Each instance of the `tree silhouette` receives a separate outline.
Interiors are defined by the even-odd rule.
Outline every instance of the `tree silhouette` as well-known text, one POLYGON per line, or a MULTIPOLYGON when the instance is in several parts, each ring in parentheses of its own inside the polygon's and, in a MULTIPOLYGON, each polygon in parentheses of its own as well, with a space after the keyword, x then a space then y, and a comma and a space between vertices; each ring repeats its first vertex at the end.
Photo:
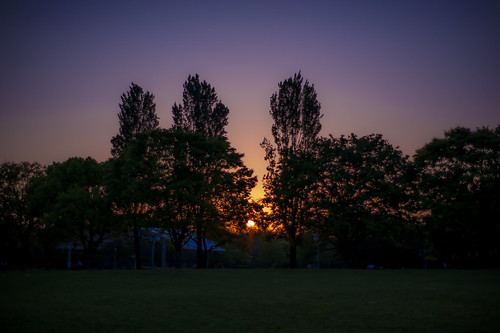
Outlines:
POLYGON ((498 241, 500 234, 500 225, 499 221, 500 211, 500 125, 495 130, 480 128, 474 131, 466 128, 459 127, 446 131, 444 139, 434 139, 417 151, 415 162, 420 174, 420 188, 423 199, 424 209, 430 210, 430 214, 426 219, 426 229, 433 248, 433 254, 443 263, 498 268, 500 248, 498 241))
POLYGON ((114 212, 122 221, 123 229, 128 230, 132 230, 134 236, 135 266, 136 269, 142 269, 141 250, 140 242, 142 234, 141 232, 142 228, 146 227, 151 220, 153 207, 155 198, 153 194, 153 184, 158 184, 156 171, 155 173, 156 164, 150 153, 149 143, 144 138, 148 139, 150 131, 137 134, 133 140, 131 140, 117 158, 111 160, 107 182, 108 190, 114 204, 114 212))
POLYGON ((379 133, 361 137, 352 134, 346 137, 324 139, 321 146, 319 163, 321 167, 321 174, 315 198, 319 205, 318 223, 315 227, 325 239, 330 240, 341 257, 344 267, 365 265, 371 262, 362 262, 369 257, 373 260, 389 260, 389 258, 375 258, 374 250, 383 251, 385 247, 392 247, 403 242, 403 238, 408 229, 404 227, 414 224, 413 216, 414 212, 410 172, 411 165, 406 156, 388 142, 379 133))
POLYGON ((183 105, 173 104, 173 130, 199 134, 192 138, 184 150, 182 160, 187 163, 184 169, 190 175, 190 179, 197 179, 198 191, 192 194, 196 200, 190 210, 196 212, 195 217, 194 230, 196 234, 195 240, 197 244, 197 263, 199 268, 206 268, 208 254, 212 249, 207 248, 205 238, 209 235, 215 235, 219 238, 224 238, 219 234, 225 230, 224 224, 229 222, 228 219, 234 219, 235 207, 243 208, 241 198, 248 202, 250 189, 254 187, 256 179, 252 177, 252 170, 247 169, 242 162, 242 154, 238 154, 235 149, 231 147, 227 140, 225 127, 228 123, 228 117, 229 109, 220 102, 214 89, 205 81, 200 81, 198 74, 190 76, 184 84, 183 99, 183 105))
MULTIPOLYGON (((148 91, 144 92, 142 88, 136 84, 132 82, 128 91, 121 96, 121 102, 119 105, 120 111, 118 115, 120 126, 118 134, 111 139, 112 148, 111 151, 113 157, 117 159, 124 150, 129 142, 135 139, 138 134, 152 130, 157 128, 159 124, 158 117, 156 113, 156 105, 154 102, 154 95, 148 91)), ((140 254, 140 229, 139 225, 135 224, 133 226, 136 262, 136 268, 141 269, 140 254)), ((122 207, 120 208, 128 211, 137 209, 137 207, 122 207)), ((131 220, 138 222, 137 218, 131 220)))
POLYGON ((44 174, 45 168, 38 163, 20 162, 22 163, 7 162, 0 164, 0 261, 13 263, 17 260, 22 267, 28 263, 30 252, 36 226, 36 221, 30 213, 27 201, 27 190, 30 184, 35 178, 40 177, 44 174), (15 258, 18 253, 20 258, 15 258))
POLYGON ((270 103, 270 113, 274 121, 272 128, 272 133, 274 140, 274 145, 265 138, 261 145, 266 150, 266 160, 268 161, 267 174, 264 179, 265 200, 271 207, 274 228, 285 233, 289 241, 290 257, 290 267, 297 267, 296 254, 297 238, 303 230, 307 222, 307 211, 310 206, 309 196, 311 186, 315 184, 315 166, 313 162, 316 155, 315 148, 321 125, 320 103, 318 102, 314 86, 309 84, 307 80, 303 83, 303 78, 300 72, 292 77, 278 84, 279 88, 278 92, 272 95, 270 103))
POLYGON ((30 194, 33 205, 37 206, 38 217, 42 220, 43 224, 42 236, 47 245, 51 245, 54 239, 61 241, 73 241, 77 240, 83 245, 86 266, 90 268, 95 267, 95 255, 105 236, 110 234, 115 220, 111 216, 111 203, 107 195, 104 182, 105 170, 105 165, 97 162, 90 157, 85 159, 81 158, 71 158, 61 163, 55 163, 47 168, 46 176, 40 178, 30 186, 30 194))
POLYGON ((172 127, 178 130, 201 133, 209 137, 226 136, 225 126, 229 123, 227 117, 230 110, 219 101, 215 90, 205 81, 200 82, 199 75, 197 74, 193 76, 190 75, 184 84, 183 101, 183 105, 174 104, 172 110, 174 123, 172 127))
POLYGON ((112 148, 111 152, 114 157, 118 157, 125 147, 128 142, 130 141, 139 133, 155 129, 159 124, 158 117, 156 114, 156 105, 154 102, 154 95, 148 91, 144 92, 142 88, 136 84, 132 82, 128 92, 121 95, 120 111, 118 115, 120 126, 119 133, 111 139, 112 148))
POLYGON ((256 180, 251 171, 244 166, 241 155, 232 148, 225 137, 207 137, 201 133, 172 130, 157 130, 141 134, 129 144, 115 164, 119 168, 116 173, 123 176, 116 179, 113 191, 121 196, 122 206, 132 210, 122 210, 127 218, 142 226, 148 224, 167 231, 176 251, 176 266, 180 268, 182 247, 194 234, 200 248, 199 267, 206 267, 208 253, 214 249, 207 247, 207 236, 222 242, 227 239, 229 229, 238 229, 245 220, 242 216, 246 213, 250 191, 254 187, 256 180), (217 165, 213 168, 202 168, 207 165, 217 165))

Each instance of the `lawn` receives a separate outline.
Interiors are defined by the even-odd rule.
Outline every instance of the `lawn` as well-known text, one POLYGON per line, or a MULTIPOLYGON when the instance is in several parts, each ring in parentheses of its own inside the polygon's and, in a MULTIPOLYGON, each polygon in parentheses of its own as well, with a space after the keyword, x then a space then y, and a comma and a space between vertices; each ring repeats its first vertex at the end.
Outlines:
POLYGON ((500 271, 421 270, 385 270, 379 271, 357 270, 246 270, 242 269, 198 270, 158 270, 139 271, 38 271, 8 272, 0 275, 0 332, 277 332, 500 332, 500 271))

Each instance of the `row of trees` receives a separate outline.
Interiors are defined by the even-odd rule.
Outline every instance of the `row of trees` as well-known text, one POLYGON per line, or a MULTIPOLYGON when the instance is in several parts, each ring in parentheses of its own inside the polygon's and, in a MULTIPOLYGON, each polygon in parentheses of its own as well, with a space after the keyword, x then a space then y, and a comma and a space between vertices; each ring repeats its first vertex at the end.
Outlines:
POLYGON ((207 237, 223 243, 244 228, 250 208, 250 192, 257 180, 241 160, 243 156, 232 147, 227 139, 225 128, 229 111, 219 100, 214 89, 197 75, 188 78, 184 85, 183 104, 173 106, 173 126, 169 129, 160 129, 153 95, 133 83, 128 91, 121 96, 119 119, 120 124, 119 133, 111 139, 113 159, 98 164, 94 159, 71 158, 62 163, 54 163, 45 170, 38 164, 26 164, 6 163, 2 165, 2 203, 2 226, 6 231, 1 233, 7 240, 1 256, 5 258, 21 246, 27 254, 36 237, 36 243, 43 248, 49 262, 51 253, 59 244, 76 240, 83 246, 86 266, 94 268, 96 251, 105 239, 123 234, 133 234, 136 266, 141 269, 141 236, 144 229, 154 227, 168 233, 176 252, 176 265, 181 266, 181 249, 190 240, 195 240, 198 246, 197 263, 200 268, 206 267, 208 253, 214 249, 207 246, 207 237), (14 216, 7 204, 20 205, 19 213, 14 216), (14 196, 9 193, 11 189, 20 193, 14 196), (17 237, 21 230, 26 237, 17 237), (32 232, 24 232, 22 228, 29 228, 32 232), (3 177, 3 172, 14 177, 3 177), (27 238, 22 244, 17 241, 27 238))
POLYGON ((332 245, 341 258, 344 267, 365 265, 371 263, 388 263, 404 265, 410 258, 437 259, 444 264, 467 266, 498 267, 500 260, 500 248, 498 240, 500 236, 500 125, 495 129, 481 128, 474 131, 459 127, 446 132, 444 139, 435 139, 417 151, 413 161, 377 134, 365 136, 318 137, 321 127, 320 105, 313 87, 299 73, 279 84, 279 91, 272 96, 270 113, 274 121, 272 129, 273 141, 266 139, 262 142, 268 164, 268 173, 264 179, 265 195, 264 203, 270 207, 270 227, 287 238, 289 243, 290 267, 296 267, 296 247, 303 235, 313 232, 326 242, 332 245), (411 253, 399 257, 400 253, 411 253))
POLYGON ((36 163, 5 163, 0 166, 0 209, 1 259, 28 264, 35 247, 42 248, 49 266, 52 251, 63 243, 77 240, 84 248, 86 266, 93 267, 96 253, 104 240, 125 234, 133 235, 136 267, 141 268, 141 235, 146 228, 153 227, 167 232, 176 253, 175 264, 179 267, 182 262, 182 248, 191 239, 197 243, 197 267, 206 267, 209 252, 215 248, 207 245, 207 237, 220 245, 245 233, 247 219, 254 219, 261 231, 286 239, 289 245, 289 267, 297 267, 297 247, 314 232, 324 249, 333 249, 343 267, 361 267, 367 264, 391 265, 423 265, 426 259, 451 265, 498 267, 500 252, 497 240, 500 235, 499 209, 500 183, 500 126, 495 129, 482 128, 475 130, 456 128, 446 132, 444 139, 435 139, 418 150, 412 160, 378 134, 363 136, 320 137, 321 123, 320 105, 314 87, 299 73, 278 84, 278 91, 271 96, 272 140, 264 139, 261 145, 265 151, 268 167, 264 182, 265 196, 259 204, 251 200, 250 193, 257 180, 243 162, 242 157, 229 143, 226 134, 229 110, 218 98, 215 89, 197 75, 188 77, 184 85, 183 102, 172 107, 173 125, 168 129, 160 129, 153 96, 134 83, 121 97, 118 134, 112 138, 112 158, 101 164, 92 159, 72 158, 45 168, 36 163))

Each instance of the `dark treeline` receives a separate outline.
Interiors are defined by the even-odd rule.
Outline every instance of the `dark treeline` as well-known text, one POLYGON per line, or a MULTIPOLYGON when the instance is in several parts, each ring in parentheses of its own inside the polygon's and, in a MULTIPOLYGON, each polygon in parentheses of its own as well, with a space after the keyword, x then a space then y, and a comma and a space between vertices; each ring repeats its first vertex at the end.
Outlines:
MULTIPOLYGON (((321 107, 314 87, 298 73, 278 84, 278 91, 271 96, 272 138, 262 141, 268 165, 264 180, 265 197, 259 202, 251 201, 250 192, 258 180, 242 161, 243 155, 230 145, 226 133, 229 110, 218 98, 214 88, 197 75, 188 77, 184 87, 182 103, 172 106, 173 124, 168 130, 160 128, 153 94, 132 83, 128 91, 121 96, 118 134, 111 139, 112 158, 100 164, 91 158, 73 158, 45 167, 37 163, 20 163, 6 162, 0 165, 0 259, 3 267, 61 267, 60 254, 71 245, 78 249, 78 264, 87 268, 102 267, 102 249, 114 247, 116 268, 116 248, 121 240, 129 240, 133 267, 140 269, 150 252, 145 253, 144 241, 151 241, 151 230, 167 236, 173 253, 172 265, 184 266, 183 249, 189 241, 196 243, 195 264, 198 268, 208 267, 210 253, 220 246, 239 249, 250 256, 249 262, 257 262, 255 244, 286 242, 286 250, 280 245, 272 251, 283 251, 291 269, 315 261, 303 254, 312 248, 309 257, 318 251, 318 264, 328 267, 435 267, 500 268, 500 127, 471 129, 459 127, 446 131, 443 138, 433 140, 416 151, 411 159, 378 134, 321 137, 321 107), (249 232, 246 223, 250 218, 257 223, 249 232)), ((245 261, 229 260, 224 265, 239 265, 245 261)))

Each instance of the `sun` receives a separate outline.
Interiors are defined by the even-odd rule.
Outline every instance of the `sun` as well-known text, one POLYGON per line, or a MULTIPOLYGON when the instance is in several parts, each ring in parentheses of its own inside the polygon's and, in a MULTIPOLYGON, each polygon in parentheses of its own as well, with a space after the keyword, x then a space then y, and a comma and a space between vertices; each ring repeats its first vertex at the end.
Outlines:
POLYGON ((247 225, 247 227, 254 227, 255 226, 255 222, 251 220, 248 220, 247 225))

